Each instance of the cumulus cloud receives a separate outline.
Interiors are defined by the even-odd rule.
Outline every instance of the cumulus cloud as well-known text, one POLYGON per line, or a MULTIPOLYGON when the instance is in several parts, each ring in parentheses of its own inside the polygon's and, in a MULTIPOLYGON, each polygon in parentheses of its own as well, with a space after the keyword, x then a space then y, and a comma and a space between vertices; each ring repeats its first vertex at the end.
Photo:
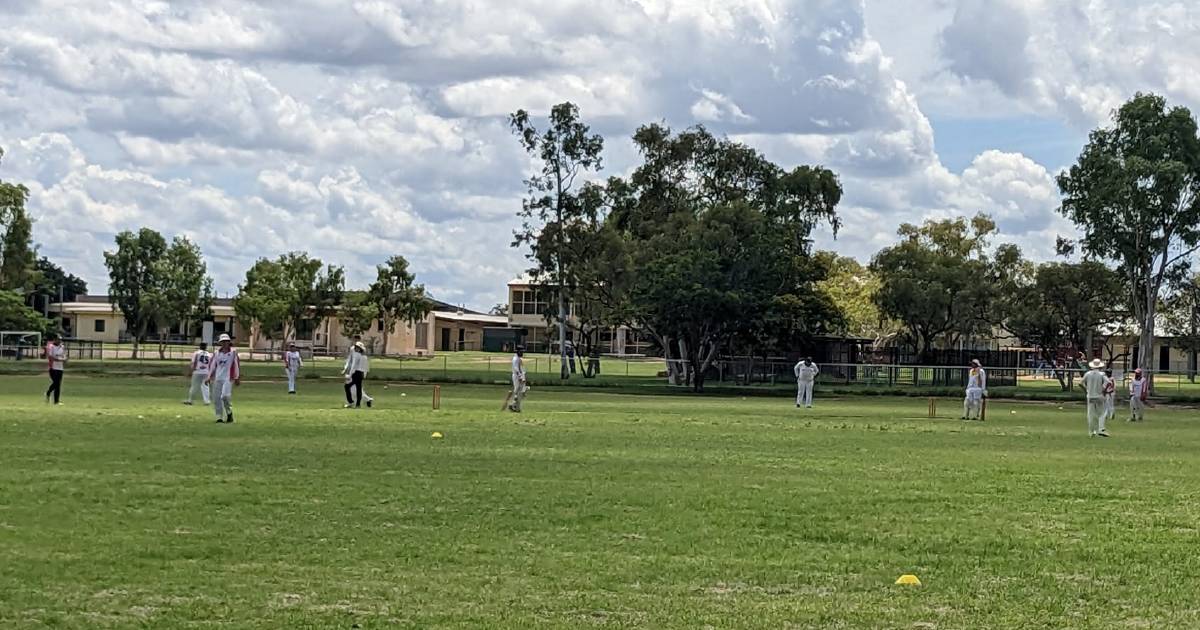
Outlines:
POLYGON ((529 161, 510 134, 505 116, 519 107, 538 113, 565 99, 578 103, 588 121, 608 138, 608 172, 625 173, 637 159, 627 139, 637 125, 660 120, 678 128, 698 123, 752 144, 785 165, 821 163, 840 172, 847 192, 842 210, 846 228, 835 242, 828 234, 818 244, 865 258, 892 241, 897 223, 983 210, 996 215, 1005 234, 1039 255, 1050 255, 1054 232, 1069 229, 1054 213, 1056 195, 1050 173, 1019 153, 984 152, 963 172, 950 172, 938 158, 933 128, 921 106, 935 84, 951 103, 982 95, 1068 116, 1096 117, 1140 81, 1182 98, 1196 98, 1195 47, 1147 44, 1149 35, 1178 45, 1197 37, 1195 12, 1167 2, 1052 2, 1048 0, 922 1, 912 5, 929 43, 889 51, 873 32, 893 33, 893 24, 869 24, 863 3, 828 0, 519 0, 509 2, 397 0, 151 0, 0 2, 0 136, 9 151, 0 178, 29 182, 42 249, 100 288, 107 284, 100 254, 118 230, 148 226, 200 242, 221 291, 232 292, 253 259, 299 248, 346 268, 352 285, 369 282, 375 264, 398 252, 408 257, 420 277, 440 298, 484 308, 505 298, 505 282, 526 266, 522 253, 509 247, 529 161), (913 68, 937 73, 936 82, 905 74, 913 68), (935 61, 894 60, 911 51, 935 61), (1127 8, 1129 21, 1112 17, 1127 8))
POLYGON ((1172 0, 1111 0, 1062 2, 1055 0, 960 0, 951 23, 941 33, 941 49, 951 72, 959 78, 992 84, 1033 111, 1061 115, 1084 127, 1107 121, 1111 112, 1136 91, 1157 91, 1194 108, 1200 105, 1200 88, 1192 77, 1200 63, 1200 13, 1195 3, 1172 0))

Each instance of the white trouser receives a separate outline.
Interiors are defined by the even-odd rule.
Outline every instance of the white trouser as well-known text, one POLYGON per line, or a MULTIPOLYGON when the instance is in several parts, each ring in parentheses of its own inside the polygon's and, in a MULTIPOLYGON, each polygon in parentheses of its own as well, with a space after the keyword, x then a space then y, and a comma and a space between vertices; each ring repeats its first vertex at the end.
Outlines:
POLYGON ((512 397, 510 407, 513 411, 521 411, 522 407, 522 401, 525 395, 527 389, 527 385, 521 376, 514 374, 512 377, 512 397))
POLYGON ((814 381, 807 381, 797 380, 797 397, 796 402, 797 406, 801 406, 812 407, 812 401, 814 381))
POLYGON ((983 394, 983 389, 974 387, 966 389, 966 396, 964 402, 964 408, 963 417, 967 419, 977 419, 981 417, 983 394))
POLYGON ((1105 431, 1105 425, 1106 421, 1105 414, 1105 400, 1102 398, 1087 398, 1087 413, 1089 434, 1094 434, 1105 431))
POLYGON ((210 393, 208 387, 205 385, 208 375, 207 373, 193 372, 186 402, 192 403, 197 391, 201 392, 203 403, 206 405, 210 404, 210 393))
POLYGON ((228 414, 232 413, 231 399, 232 393, 232 382, 225 380, 213 380, 211 384, 211 396, 215 415, 218 419, 222 419, 228 414))
POLYGON ((296 392, 296 385, 297 369, 293 368, 285 368, 288 384, 288 391, 292 393, 296 392))
POLYGON ((1130 404, 1131 420, 1136 421, 1140 421, 1144 420, 1144 416, 1145 402, 1137 397, 1130 397, 1130 404))
POLYGON ((1104 419, 1106 422, 1112 420, 1115 415, 1115 396, 1111 394, 1105 396, 1104 401, 1104 419))

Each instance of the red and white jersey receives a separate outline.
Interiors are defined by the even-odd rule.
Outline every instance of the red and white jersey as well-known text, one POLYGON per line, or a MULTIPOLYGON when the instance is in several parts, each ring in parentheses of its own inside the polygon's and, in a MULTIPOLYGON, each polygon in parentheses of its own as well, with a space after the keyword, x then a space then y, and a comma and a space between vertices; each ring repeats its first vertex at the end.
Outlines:
POLYGON ((235 350, 231 348, 228 352, 219 351, 213 355, 211 368, 212 380, 217 381, 232 381, 240 379, 240 364, 238 356, 235 350))
POLYGON ((1140 400, 1146 400, 1148 391, 1147 385, 1148 381, 1144 378, 1131 380, 1129 385, 1130 397, 1140 400))
POLYGON ((64 369, 64 361, 66 358, 66 351, 63 346, 51 344, 47 349, 47 353, 48 365, 50 370, 58 370, 60 371, 64 369))
POLYGON ((302 365, 302 358, 300 352, 296 351, 287 351, 284 355, 283 362, 286 370, 298 370, 302 365))
POLYGON ((198 350, 192 355, 191 364, 191 369, 193 373, 205 375, 208 374, 213 355, 205 350, 198 350))

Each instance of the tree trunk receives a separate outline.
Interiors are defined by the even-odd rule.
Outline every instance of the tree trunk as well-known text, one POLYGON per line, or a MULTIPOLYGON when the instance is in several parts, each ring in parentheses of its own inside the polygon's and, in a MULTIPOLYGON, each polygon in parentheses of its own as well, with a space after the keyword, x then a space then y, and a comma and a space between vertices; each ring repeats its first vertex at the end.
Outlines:
POLYGON ((1151 370, 1155 327, 1156 307, 1155 292, 1150 289, 1148 282, 1144 314, 1142 322, 1142 328, 1139 340, 1139 365, 1142 369, 1150 392, 1153 393, 1154 385, 1154 372, 1151 370))
POLYGON ((381 354, 385 357, 388 356, 388 351, 389 335, 391 328, 391 324, 389 316, 385 313, 382 317, 383 328, 382 341, 382 350, 381 354))
POLYGON ((569 380, 570 376, 567 352, 565 344, 566 340, 566 304, 563 285, 561 281, 561 258, 560 260, 560 279, 558 295, 558 321, 560 352, 560 378, 563 380, 569 380))

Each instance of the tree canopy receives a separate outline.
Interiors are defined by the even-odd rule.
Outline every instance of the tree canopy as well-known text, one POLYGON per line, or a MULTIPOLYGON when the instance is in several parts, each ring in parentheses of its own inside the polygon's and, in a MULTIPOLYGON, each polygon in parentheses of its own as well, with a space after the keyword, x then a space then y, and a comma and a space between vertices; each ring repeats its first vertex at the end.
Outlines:
POLYGON ((1114 260, 1122 277, 1128 279, 1128 306, 1141 327, 1139 362, 1142 368, 1150 369, 1157 310, 1167 282, 1187 269, 1193 253, 1200 247, 1200 139, 1192 112, 1183 107, 1169 107, 1162 96, 1139 93, 1114 113, 1112 126, 1092 130, 1089 140, 1075 164, 1057 179, 1063 198, 1060 211, 1084 232, 1079 244, 1085 253, 1100 260, 1114 260))
POLYGON ((1008 244, 991 251, 988 239, 997 232, 995 224, 987 215, 980 214, 969 221, 963 218, 927 221, 922 225, 902 224, 898 231, 900 242, 877 253, 869 268, 881 281, 875 300, 882 314, 900 323, 907 338, 923 362, 928 359, 936 343, 940 341, 953 348, 960 339, 971 337, 992 338, 993 327, 1000 322, 1001 299, 1020 258, 1019 250, 1008 244))
POLYGON ((389 335, 395 322, 403 322, 410 326, 424 319, 433 308, 425 293, 424 286, 416 283, 414 274, 409 271, 409 262, 402 256, 396 255, 389 258, 384 264, 378 265, 376 279, 367 291, 366 298, 375 307, 377 316, 381 318, 383 323, 383 354, 387 355, 389 335))

